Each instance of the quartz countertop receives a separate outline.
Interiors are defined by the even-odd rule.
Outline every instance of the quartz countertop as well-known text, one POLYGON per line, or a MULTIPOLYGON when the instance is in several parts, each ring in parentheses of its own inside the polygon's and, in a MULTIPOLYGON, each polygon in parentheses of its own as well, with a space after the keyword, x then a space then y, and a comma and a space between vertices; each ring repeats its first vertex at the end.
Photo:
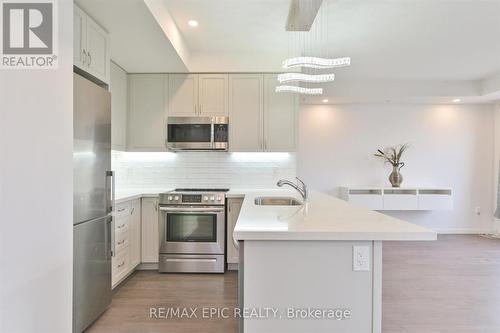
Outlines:
POLYGON ((229 190, 228 197, 245 197, 233 235, 236 240, 373 240, 379 241, 400 240, 412 241, 417 240, 436 240, 437 236, 435 231, 377 212, 362 208, 327 194, 314 191, 310 191, 308 202, 301 206, 260 206, 255 204, 255 198, 263 196, 269 197, 276 196, 291 196, 301 201, 302 199, 296 191, 279 189, 267 190, 242 190, 229 190))
POLYGON ((116 190, 115 197, 115 204, 118 204, 132 200, 137 199, 144 197, 158 197, 160 192, 161 193, 175 190, 172 188, 168 188, 164 189, 122 189, 116 190))

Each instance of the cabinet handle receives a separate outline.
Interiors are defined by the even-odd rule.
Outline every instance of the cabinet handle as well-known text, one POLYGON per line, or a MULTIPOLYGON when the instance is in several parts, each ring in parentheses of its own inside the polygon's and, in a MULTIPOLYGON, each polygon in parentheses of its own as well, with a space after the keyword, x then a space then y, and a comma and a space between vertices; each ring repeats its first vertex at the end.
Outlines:
POLYGON ((156 200, 154 206, 155 207, 155 211, 158 211, 158 203, 156 200))
POLYGON ((199 115, 203 114, 202 113, 202 106, 200 103, 199 108, 199 115))
POLYGON ((125 262, 123 260, 122 263, 121 263, 116 267, 120 268, 123 267, 125 262))
POLYGON ((118 209, 118 212, 122 212, 127 208, 121 208, 123 209, 118 209))
POLYGON ((122 224, 118 226, 117 225, 117 229, 121 229, 121 228, 125 227, 125 223, 122 224))
POLYGON ((87 56, 86 58, 86 53, 84 49, 82 49, 82 60, 83 64, 86 64, 87 56))
POLYGON ((133 215, 135 208, 136 207, 132 207, 130 214, 131 215, 133 215))
POLYGON ((121 240, 123 241, 119 241, 117 244, 117 245, 121 245, 125 243, 125 240, 121 240))
POLYGON ((89 64, 87 65, 91 66, 92 60, 92 58, 90 52, 86 52, 88 53, 89 60, 89 64))
POLYGON ((228 212, 231 212, 231 203, 229 203, 228 206, 228 212))

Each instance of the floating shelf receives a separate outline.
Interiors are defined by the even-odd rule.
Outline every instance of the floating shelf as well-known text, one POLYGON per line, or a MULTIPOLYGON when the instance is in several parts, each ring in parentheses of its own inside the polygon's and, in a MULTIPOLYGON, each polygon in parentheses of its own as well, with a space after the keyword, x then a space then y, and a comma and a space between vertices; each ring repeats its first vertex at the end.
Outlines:
POLYGON ((422 211, 435 210, 453 210, 453 193, 452 189, 446 188, 431 188, 427 187, 417 188, 377 188, 373 187, 359 188, 340 187, 340 194, 342 199, 372 210, 389 211, 395 211, 418 210, 422 211))

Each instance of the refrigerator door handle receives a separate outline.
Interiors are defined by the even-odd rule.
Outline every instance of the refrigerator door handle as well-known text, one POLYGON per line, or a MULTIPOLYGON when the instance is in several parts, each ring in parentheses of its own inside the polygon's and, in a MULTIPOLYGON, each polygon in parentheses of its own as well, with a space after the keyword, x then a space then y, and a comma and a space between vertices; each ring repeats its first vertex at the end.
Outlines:
POLYGON ((111 252, 111 256, 114 257, 116 253, 115 234, 115 219, 114 215, 115 207, 115 175, 114 171, 106 171, 106 182, 107 204, 107 210, 110 215, 110 220, 111 228, 110 226, 111 252))
POLYGON ((107 204, 107 213, 111 213, 114 212, 115 204, 115 172, 113 171, 106 171, 106 184, 107 204))

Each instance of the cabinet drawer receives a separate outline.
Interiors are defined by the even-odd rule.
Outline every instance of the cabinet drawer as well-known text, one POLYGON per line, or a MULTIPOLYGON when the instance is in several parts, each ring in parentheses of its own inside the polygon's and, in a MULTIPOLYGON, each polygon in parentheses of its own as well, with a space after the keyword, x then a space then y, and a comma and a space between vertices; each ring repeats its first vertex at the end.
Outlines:
POLYGON ((130 206, 130 202, 124 202, 126 203, 117 204, 115 208, 114 213, 115 218, 118 218, 130 215, 130 211, 131 207, 130 206))
POLYGON ((349 198, 349 202, 359 206, 373 210, 379 210, 383 209, 383 200, 381 195, 365 194, 356 194, 354 195, 350 195, 349 198))
POLYGON ((129 219, 127 218, 116 218, 115 221, 115 235, 116 235, 121 232, 128 230, 129 223, 129 219))
POLYGON ((388 195, 384 195, 383 202, 383 210, 418 210, 418 200, 416 195, 408 194, 390 194, 388 195))
POLYGON ((453 203, 451 195, 428 194, 424 194, 419 196, 418 202, 418 206, 419 210, 451 210, 453 207, 453 203))
POLYGON ((128 273, 129 263, 129 255, 128 248, 126 248, 121 251, 116 253, 118 254, 112 259, 112 280, 113 285, 126 275, 128 273))
POLYGON ((115 234, 115 244, 116 252, 119 252, 129 245, 129 232, 128 227, 126 230, 120 231, 115 234))

